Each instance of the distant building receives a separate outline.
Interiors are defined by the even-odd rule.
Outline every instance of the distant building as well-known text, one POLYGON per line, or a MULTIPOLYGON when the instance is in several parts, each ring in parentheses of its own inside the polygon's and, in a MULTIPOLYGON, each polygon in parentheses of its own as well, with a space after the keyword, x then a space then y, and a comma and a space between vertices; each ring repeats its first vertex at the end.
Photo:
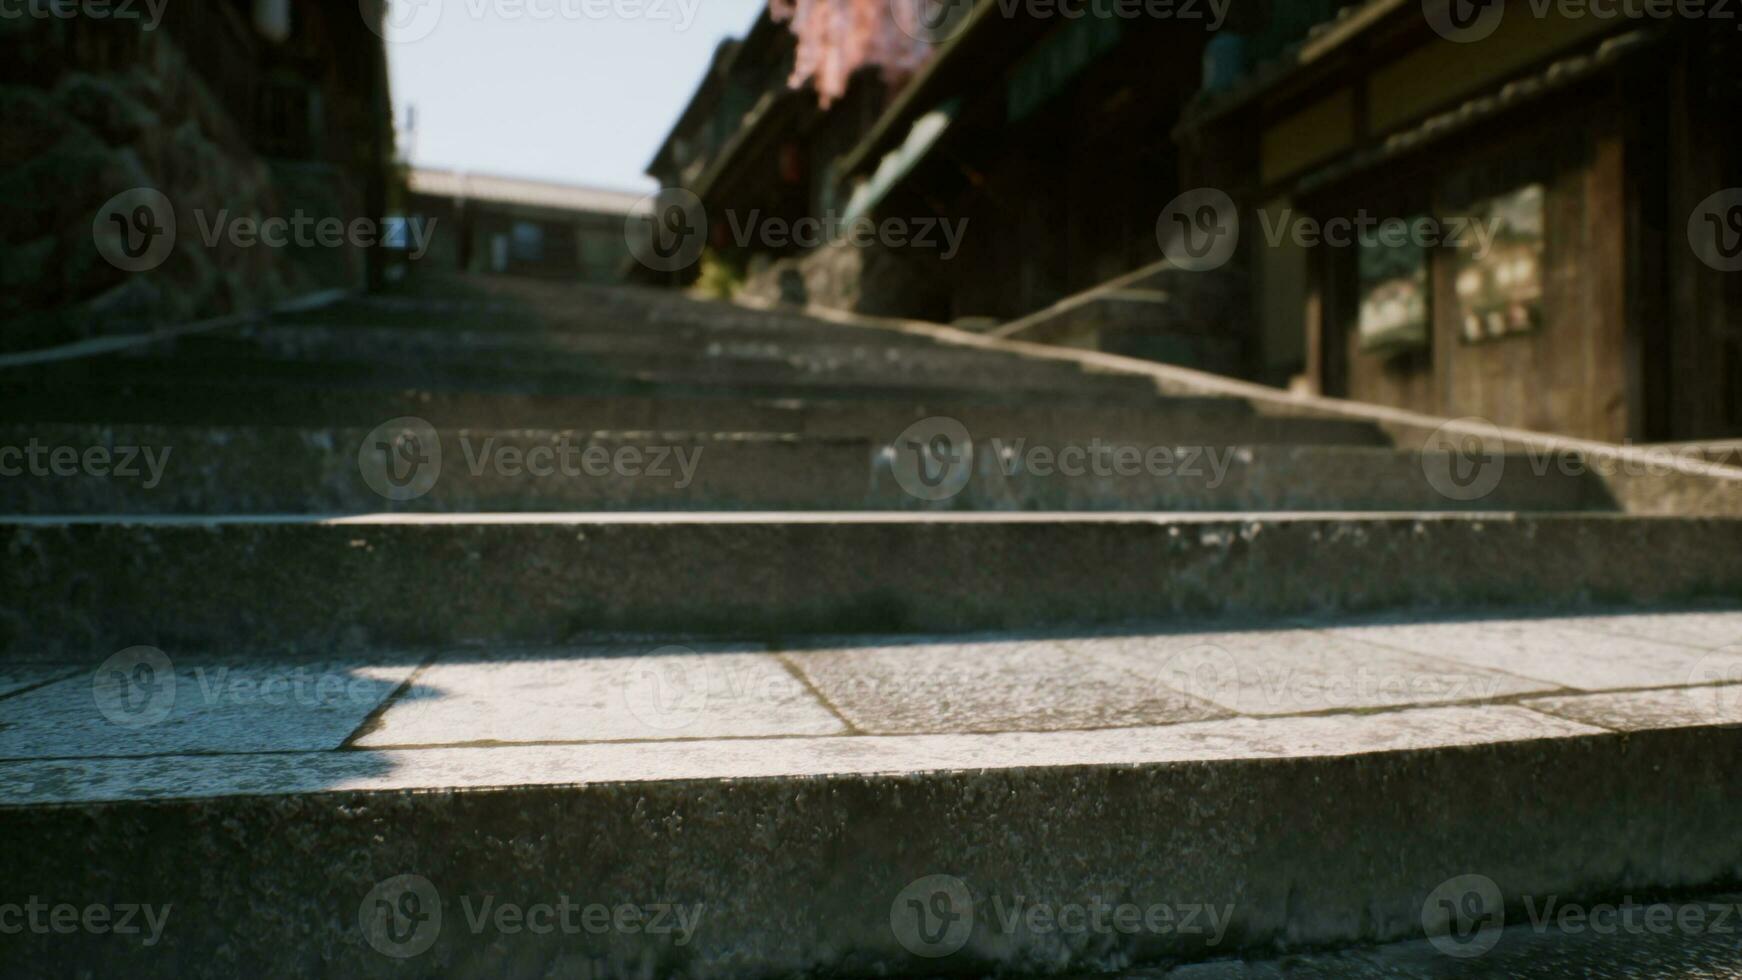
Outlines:
POLYGON ((419 168, 410 172, 406 210, 411 222, 430 231, 429 249, 417 262, 465 271, 580 280, 600 283, 621 280, 630 261, 625 225, 632 216, 645 216, 644 195, 564 184, 419 168))

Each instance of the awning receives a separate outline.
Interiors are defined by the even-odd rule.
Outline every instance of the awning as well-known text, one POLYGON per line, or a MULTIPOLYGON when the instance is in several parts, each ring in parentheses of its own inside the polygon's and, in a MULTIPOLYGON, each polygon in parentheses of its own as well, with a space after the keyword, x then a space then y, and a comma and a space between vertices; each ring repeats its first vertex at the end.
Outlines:
POLYGON ((873 210, 933 149, 954 121, 960 105, 960 99, 951 99, 917 119, 902 144, 885 155, 872 175, 856 187, 845 209, 842 223, 849 223, 873 210))

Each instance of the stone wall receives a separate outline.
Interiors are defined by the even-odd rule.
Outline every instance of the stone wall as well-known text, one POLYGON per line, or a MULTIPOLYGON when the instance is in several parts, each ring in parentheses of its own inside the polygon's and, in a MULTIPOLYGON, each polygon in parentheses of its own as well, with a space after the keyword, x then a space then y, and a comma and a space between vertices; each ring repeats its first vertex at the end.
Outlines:
MULTIPOLYGON (((0 349, 32 349, 95 335, 147 330, 156 325, 255 309, 321 288, 361 285, 361 256, 333 254, 345 249, 287 249, 205 240, 219 218, 290 216, 314 197, 323 214, 359 214, 361 195, 341 181, 269 163, 256 152, 205 78, 191 66, 168 24, 149 31, 135 23, 20 18, 0 20, 0 251, 0 349), (142 201, 167 200, 176 231, 155 251, 134 260, 119 251, 121 231, 108 212, 131 222, 142 201), (154 188, 163 198, 143 200, 138 188, 154 188)), ((213 5, 198 41, 210 45, 212 31, 233 30, 235 47, 223 52, 237 72, 247 74, 247 35, 213 5)), ((166 230, 168 216, 151 213, 150 227, 166 230)), ((129 231, 131 246, 143 249, 146 237, 129 231)))
POLYGON ((869 315, 944 321, 950 320, 950 291, 947 278, 948 263, 929 255, 921 256, 878 246, 857 246, 838 240, 797 257, 784 258, 751 270, 741 294, 758 301, 818 306, 869 315))

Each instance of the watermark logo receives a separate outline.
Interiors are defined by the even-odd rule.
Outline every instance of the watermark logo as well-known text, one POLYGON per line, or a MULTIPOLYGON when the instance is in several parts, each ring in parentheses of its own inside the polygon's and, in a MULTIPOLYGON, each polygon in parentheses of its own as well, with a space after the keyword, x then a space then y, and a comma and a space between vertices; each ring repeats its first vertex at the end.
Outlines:
POLYGON ((1742 187, 1722 190, 1709 196, 1694 210, 1688 225, 1689 240, 1697 257, 1708 266, 1720 272, 1742 271, 1742 187))
POLYGON ((926 958, 941 958, 955 953, 966 945, 974 926, 974 902, 967 886, 960 878, 945 873, 920 878, 910 883, 897 894, 890 908, 890 924, 897 941, 912 954, 926 958))
POLYGON ((1687 687, 1682 691, 1689 708, 1699 717, 1709 717, 1716 720, 1732 719, 1742 721, 1742 642, 1706 654, 1690 670, 1687 687))
MULTIPOLYGON (((1538 936, 1552 933, 1568 936, 1736 936, 1742 917, 1742 904, 1731 902, 1642 903, 1627 895, 1619 901, 1590 903, 1562 900, 1561 895, 1521 895, 1519 902, 1525 918, 1514 926, 1538 936)), ((1493 950, 1505 935, 1505 901, 1496 882, 1481 874, 1465 874, 1444 881, 1430 893, 1422 908, 1422 922, 1430 943, 1442 954, 1459 959, 1475 959, 1493 950)))
POLYGON ((963 490, 971 477, 973 465, 973 442, 965 426, 956 419, 940 416, 921 420, 909 426, 889 448, 893 455, 892 469, 897 483, 909 494, 919 499, 936 502, 952 498, 963 490))
POLYGON ((1229 194, 1215 188, 1197 188, 1173 198, 1158 220, 1155 233, 1166 258, 1176 266, 1189 271, 1209 271, 1222 267, 1233 257, 1240 238, 1239 212, 1229 194))
POLYGON ((1165 657, 1158 671, 1158 681, 1163 686, 1197 700, 1213 704, 1225 704, 1233 698, 1240 688, 1241 680, 1238 664, 1228 650, 1214 644, 1200 643, 1174 650, 1165 657))
POLYGON ((711 694, 709 670, 692 649, 669 645, 652 651, 631 669, 623 694, 630 713, 653 730, 677 731, 692 727, 706 711, 711 694))
POLYGON ((158 724, 168 718, 176 703, 177 681, 171 660, 162 650, 147 646, 134 646, 113 654, 98 667, 92 678, 93 696, 100 713, 111 723, 124 728, 139 729, 158 724))
POLYGON ((365 437, 358 451, 359 469, 367 485, 384 498, 394 501, 409 501, 425 495, 435 486, 442 470, 442 449, 439 435, 430 423, 418 417, 401 417, 379 425, 365 437))
POLYGON ((640 208, 625 220, 625 239, 631 253, 642 264, 653 271, 672 272, 688 268, 698 261, 708 240, 708 219, 702 200, 685 188, 669 187, 642 199, 640 208))
POLYGON ((360 13, 366 25, 390 44, 414 43, 428 37, 438 27, 442 17, 444 0, 359 0, 360 13))
POLYGON ((1450 500, 1469 501, 1484 499, 1495 491, 1503 476, 1505 465, 1504 442, 1497 429, 1486 419, 1468 417, 1445 423, 1430 434, 1420 455, 1424 476, 1435 491, 1450 500))
POLYGON ((1423 904, 1421 920, 1430 944, 1444 955, 1462 959, 1478 957, 1490 951, 1500 940, 1504 929, 1505 903, 1497 882, 1481 874, 1464 874, 1444 881, 1430 892, 1423 904))
POLYGON ((163 193, 153 188, 141 187, 125 191, 112 198, 100 208, 93 222, 93 239, 98 253, 110 264, 124 271, 136 273, 150 271, 162 265, 173 251, 177 235, 176 215, 172 204, 163 193))
POLYGON ((1505 0, 1423 0, 1423 12, 1430 26, 1440 37, 1455 43, 1473 43, 1487 39, 1498 29, 1505 15, 1505 0))
POLYGON ((890 11, 899 30, 911 38, 935 46, 944 44, 959 34, 966 24, 975 4, 975 0, 888 0, 890 11))
POLYGON ((432 947, 442 931, 442 908, 441 897, 432 882, 420 875, 404 874, 381 881, 373 887, 360 904, 358 914, 359 927, 369 945, 382 954, 401 959, 417 956, 432 947))

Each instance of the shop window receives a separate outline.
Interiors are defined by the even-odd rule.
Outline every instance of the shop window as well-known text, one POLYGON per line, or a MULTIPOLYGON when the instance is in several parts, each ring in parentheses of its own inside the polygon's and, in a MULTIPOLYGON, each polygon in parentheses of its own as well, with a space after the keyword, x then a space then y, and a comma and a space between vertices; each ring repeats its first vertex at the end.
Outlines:
POLYGON ((532 263, 541 262, 544 257, 544 236, 543 229, 538 223, 519 221, 513 224, 511 238, 511 250, 514 261, 532 263))
POLYGON ((1426 225, 1425 219, 1418 217, 1407 220, 1393 219, 1362 233, 1357 254, 1358 302, 1357 336, 1361 353, 1386 354, 1428 348, 1431 336, 1429 254, 1420 235, 1411 232, 1426 225))
POLYGON ((1471 209, 1461 234, 1456 235, 1452 269, 1460 335, 1466 343, 1480 343, 1535 331, 1542 325, 1544 235, 1544 186, 1533 184, 1481 202, 1471 209))

